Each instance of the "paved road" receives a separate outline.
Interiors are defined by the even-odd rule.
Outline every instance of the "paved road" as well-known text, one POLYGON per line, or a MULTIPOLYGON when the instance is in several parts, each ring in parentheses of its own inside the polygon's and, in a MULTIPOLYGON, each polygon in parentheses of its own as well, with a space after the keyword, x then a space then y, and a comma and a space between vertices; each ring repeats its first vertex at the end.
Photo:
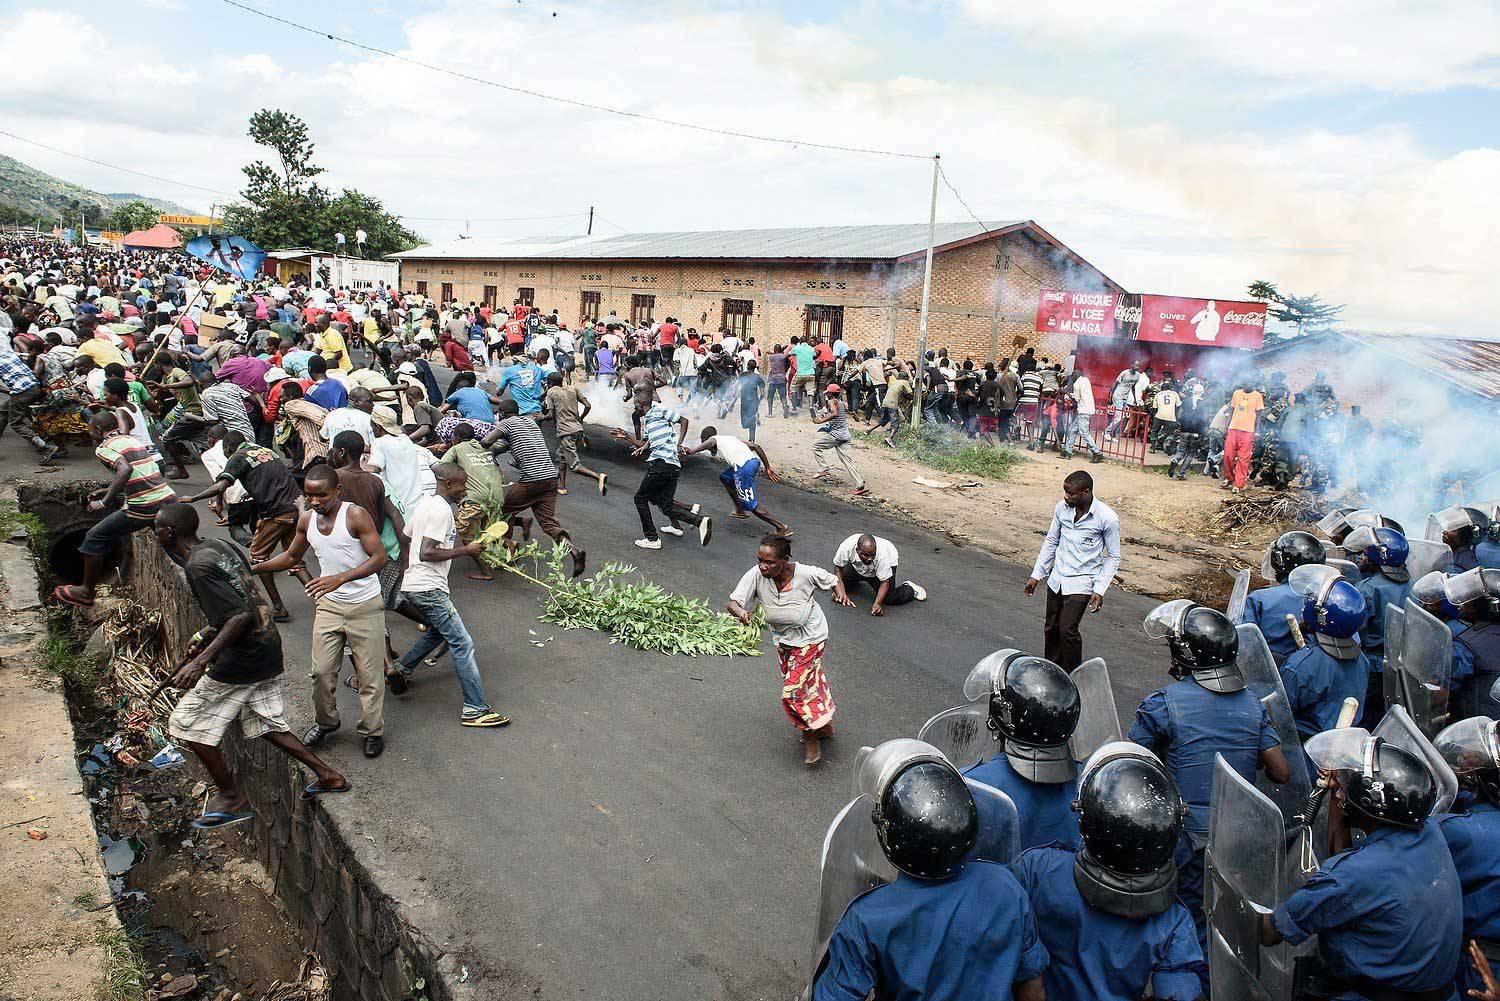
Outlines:
MULTIPOLYGON (((1029 570, 817 495, 773 484, 766 501, 797 529, 794 557, 828 566, 836 543, 856 530, 877 532, 899 546, 903 572, 928 587, 929 600, 870 618, 867 598, 851 611, 824 602, 832 628, 828 663, 840 728, 818 769, 808 771, 778 701, 779 679, 771 655, 748 659, 665 657, 624 649, 593 632, 566 632, 536 621, 538 596, 518 579, 473 583, 454 570, 455 600, 475 637, 490 698, 516 721, 499 732, 460 729, 458 690, 446 661, 420 675, 411 695, 386 701, 388 751, 373 764, 357 753, 355 695, 340 686, 345 726, 328 750, 358 788, 329 805, 370 847, 361 857, 456 952, 496 997, 644 999, 792 999, 807 976, 821 836, 848 796, 857 748, 915 731, 930 714, 959 702, 959 685, 973 663, 995 648, 1039 648, 1043 598, 1027 600, 1020 590, 1029 570), (531 629, 550 643, 533 647, 531 629)), ((616 481, 607 499, 583 480, 562 503, 562 516, 595 564, 615 558, 637 564, 662 586, 722 603, 754 558, 758 524, 721 520, 710 547, 672 538, 655 554, 631 546, 640 529, 631 499, 639 468, 613 443, 596 434, 593 461, 616 481)), ((1140 632, 1151 600, 1112 590, 1102 612, 1085 621, 1087 649, 1109 659, 1123 715, 1165 677, 1165 658, 1140 632)), ((298 728, 312 720, 305 679, 310 613, 305 598, 284 587, 295 619, 284 631, 291 713, 298 728)), ((678 496, 727 514, 715 464, 690 459, 678 496)), ((0 440, 3 476, 34 468, 30 453, 10 434, 0 440)), ((408 622, 392 618, 398 650, 415 635, 408 622)), ((64 475, 93 470, 79 457, 64 475)))

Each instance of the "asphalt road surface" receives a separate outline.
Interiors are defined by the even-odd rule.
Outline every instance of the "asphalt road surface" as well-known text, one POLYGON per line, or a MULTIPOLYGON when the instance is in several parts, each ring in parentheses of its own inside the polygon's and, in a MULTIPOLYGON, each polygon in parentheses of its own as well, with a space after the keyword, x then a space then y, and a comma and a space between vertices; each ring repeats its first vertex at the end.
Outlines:
MULTIPOLYGON (((486 992, 498 997, 641 999, 793 999, 805 984, 812 947, 821 838, 849 794, 857 748, 915 732, 929 715, 962 701, 959 687, 971 666, 992 650, 1011 646, 1040 652, 1044 596, 1027 599, 1021 591, 1029 569, 822 496, 763 482, 764 502, 795 529, 794 558, 830 568, 834 548, 847 534, 869 531, 891 540, 901 552, 901 574, 926 586, 929 600, 870 617, 868 591, 848 610, 821 598, 831 629, 827 663, 838 714, 821 766, 809 770, 779 703, 779 676, 771 652, 755 658, 691 658, 646 654, 609 643, 607 635, 540 624, 538 595, 531 585, 502 573, 491 583, 467 581, 465 562, 451 572, 455 601, 474 637, 490 701, 515 721, 499 731, 460 728, 458 688, 448 661, 421 669, 409 695, 385 701, 387 752, 374 762, 359 754, 356 696, 340 685, 343 729, 325 745, 329 759, 348 772, 356 791, 327 803, 361 842, 360 855, 423 928, 459 955, 486 992)), ((588 479, 575 480, 559 512, 595 567, 610 559, 631 562, 659 585, 721 605, 754 558, 761 523, 733 521, 712 460, 689 459, 677 496, 717 515, 711 545, 666 537, 659 553, 633 547, 641 529, 631 499, 641 467, 595 428, 588 462, 611 474, 612 490, 602 499, 588 479)), ((1119 710, 1127 722, 1144 693, 1166 681, 1166 654, 1140 631, 1152 600, 1112 589, 1101 612, 1084 620, 1087 656, 1103 655, 1110 663, 1119 710)), ((311 608, 288 578, 281 585, 294 617, 283 629, 289 713, 298 732, 312 721, 307 676, 311 608)), ((0 475, 30 474, 34 454, 11 433, 0 439, 0 475)), ((103 474, 85 449, 75 449, 58 478, 103 474)), ((409 622, 390 616, 395 646, 403 651, 416 634, 409 622)), ((201 465, 188 486, 205 483, 201 465)))

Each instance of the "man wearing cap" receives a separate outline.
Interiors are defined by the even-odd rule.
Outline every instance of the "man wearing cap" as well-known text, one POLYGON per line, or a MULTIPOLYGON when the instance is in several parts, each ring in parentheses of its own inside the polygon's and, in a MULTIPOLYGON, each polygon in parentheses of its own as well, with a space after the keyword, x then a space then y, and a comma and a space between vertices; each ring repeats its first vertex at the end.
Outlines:
POLYGON ((826 451, 833 451, 854 485, 853 496, 862 496, 868 494, 865 482, 853 462, 850 450, 851 435, 848 428, 846 414, 842 400, 842 387, 836 383, 830 383, 825 391, 827 417, 818 429, 818 435, 813 446, 813 455, 818 468, 813 479, 826 479, 831 473, 831 467, 825 458, 826 451))

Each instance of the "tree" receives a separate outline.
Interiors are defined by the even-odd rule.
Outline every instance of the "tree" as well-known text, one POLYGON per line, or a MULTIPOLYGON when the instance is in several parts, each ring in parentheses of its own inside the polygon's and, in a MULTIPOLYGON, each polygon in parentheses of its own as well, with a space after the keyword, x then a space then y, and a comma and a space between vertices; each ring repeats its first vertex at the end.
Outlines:
POLYGON ((387 212, 378 198, 347 188, 336 198, 315 180, 325 171, 313 162, 315 147, 306 123, 297 116, 280 110, 262 109, 250 117, 249 134, 254 142, 275 152, 276 164, 258 160, 242 168, 248 180, 242 195, 245 204, 233 204, 225 209, 225 227, 264 248, 306 246, 324 250, 333 249, 335 232, 344 232, 352 246, 354 230, 362 228, 367 232, 367 254, 378 257, 417 245, 421 238, 401 225, 399 218, 387 212))
POLYGON ((1282 292, 1275 284, 1261 279, 1248 285, 1248 292, 1251 297, 1268 303, 1268 315, 1281 322, 1295 327, 1295 333, 1278 333, 1267 330, 1267 341, 1272 342, 1289 339, 1333 327, 1346 306, 1324 303, 1318 295, 1297 295, 1282 292))
POLYGON ((124 233, 147 229, 156 224, 158 217, 158 210, 147 202, 136 200, 116 206, 108 216, 109 229, 124 233))

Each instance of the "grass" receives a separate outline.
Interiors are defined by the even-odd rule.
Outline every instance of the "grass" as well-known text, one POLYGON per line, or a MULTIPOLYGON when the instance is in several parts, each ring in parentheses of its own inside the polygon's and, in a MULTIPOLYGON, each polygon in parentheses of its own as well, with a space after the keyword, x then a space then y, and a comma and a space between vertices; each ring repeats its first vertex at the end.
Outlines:
POLYGON ((142 961, 124 929, 117 928, 106 932, 101 932, 97 940, 106 953, 105 974, 98 991, 99 1001, 142 1001, 147 976, 142 961))
MULTIPOLYGON (((943 472, 983 477, 999 481, 1008 480, 1016 466, 1025 460, 1012 447, 991 445, 968 437, 960 432, 935 424, 924 422, 920 428, 904 427, 894 438, 895 449, 925 466, 943 472)), ((866 434, 870 441, 884 437, 883 431, 873 431, 866 434)))
POLYGON ((92 891, 87 891, 76 896, 71 903, 78 907, 87 910, 92 910, 96 908, 98 904, 97 895, 92 891))
POLYGON ((45 526, 39 517, 33 514, 21 512, 14 501, 0 501, 0 542, 7 541, 17 527, 24 528, 30 539, 34 551, 39 552, 45 549, 47 534, 45 526))
POLYGON ((44 664, 48 670, 62 678, 66 683, 82 691, 91 691, 100 679, 101 665, 90 658, 85 657, 77 644, 61 625, 54 624, 43 647, 44 664))

